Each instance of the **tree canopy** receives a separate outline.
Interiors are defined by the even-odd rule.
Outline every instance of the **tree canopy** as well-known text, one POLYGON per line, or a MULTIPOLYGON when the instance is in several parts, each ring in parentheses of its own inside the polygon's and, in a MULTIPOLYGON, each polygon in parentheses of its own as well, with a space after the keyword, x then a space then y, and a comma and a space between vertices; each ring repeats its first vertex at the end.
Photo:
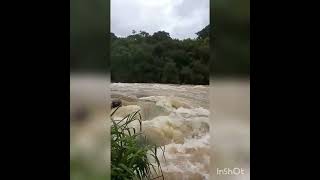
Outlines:
POLYGON ((111 82, 131 82, 154 83, 167 83, 190 84, 209 84, 209 65, 208 65, 210 56, 209 41, 209 25, 197 33, 198 37, 194 39, 190 39, 180 40, 171 38, 169 32, 161 31, 156 32, 151 35, 147 32, 140 30, 138 34, 134 29, 132 35, 125 37, 118 37, 113 33, 111 33, 111 82))

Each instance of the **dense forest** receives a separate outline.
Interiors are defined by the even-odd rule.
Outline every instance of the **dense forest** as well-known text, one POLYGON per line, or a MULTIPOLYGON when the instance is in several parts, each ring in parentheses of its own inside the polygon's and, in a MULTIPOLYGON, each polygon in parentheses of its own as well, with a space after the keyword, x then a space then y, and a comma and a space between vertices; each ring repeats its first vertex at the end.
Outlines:
POLYGON ((209 25, 196 33, 198 38, 181 40, 171 38, 169 32, 161 31, 156 32, 151 35, 147 32, 143 31, 137 32, 133 30, 131 35, 124 37, 118 37, 113 33, 111 33, 111 82, 132 82, 155 83, 167 83, 190 84, 209 84, 209 61, 210 57, 209 38, 209 25))

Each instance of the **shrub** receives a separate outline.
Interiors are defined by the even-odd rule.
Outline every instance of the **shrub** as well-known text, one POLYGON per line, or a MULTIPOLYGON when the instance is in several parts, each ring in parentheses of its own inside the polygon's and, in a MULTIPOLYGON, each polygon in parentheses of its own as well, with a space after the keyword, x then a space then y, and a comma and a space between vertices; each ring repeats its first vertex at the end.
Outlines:
MULTIPOLYGON (((157 150, 158 146, 148 144, 146 137, 142 133, 142 127, 141 116, 139 111, 128 115, 121 120, 116 120, 112 117, 119 107, 111 114, 112 125, 111 126, 111 180, 130 180, 134 179, 141 180, 149 180, 161 178, 164 179, 163 173, 161 167, 160 162, 157 156, 157 150), (131 123, 135 121, 139 121, 139 125, 138 130, 133 127, 129 127, 130 122, 131 123), (151 162, 152 158, 155 162, 153 163, 151 162)), ((164 147, 159 147, 162 151, 164 158, 164 147)))

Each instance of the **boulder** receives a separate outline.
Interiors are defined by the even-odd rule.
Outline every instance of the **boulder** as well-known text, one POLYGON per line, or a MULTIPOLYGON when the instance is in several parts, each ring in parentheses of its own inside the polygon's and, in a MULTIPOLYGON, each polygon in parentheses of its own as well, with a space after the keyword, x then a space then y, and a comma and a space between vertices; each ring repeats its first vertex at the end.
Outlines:
POLYGON ((111 105, 111 109, 115 108, 119 106, 122 106, 122 103, 120 99, 114 99, 113 101, 112 99, 111 105))

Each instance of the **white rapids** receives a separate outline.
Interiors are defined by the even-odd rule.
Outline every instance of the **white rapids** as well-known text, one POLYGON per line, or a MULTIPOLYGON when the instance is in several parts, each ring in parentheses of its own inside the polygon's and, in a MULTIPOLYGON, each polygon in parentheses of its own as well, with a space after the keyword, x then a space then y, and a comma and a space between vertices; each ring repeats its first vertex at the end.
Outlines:
POLYGON ((120 119, 130 113, 140 110, 142 117, 142 129, 147 138, 153 143, 160 145, 165 146, 165 150, 164 154, 166 159, 164 159, 161 152, 158 155, 161 162, 163 171, 166 179, 171 180, 180 179, 184 180, 209 179, 210 163, 210 153, 209 114, 209 87, 202 85, 181 85, 159 84, 129 83, 111 83, 111 99, 122 99, 122 105, 114 115, 114 119, 120 119))

